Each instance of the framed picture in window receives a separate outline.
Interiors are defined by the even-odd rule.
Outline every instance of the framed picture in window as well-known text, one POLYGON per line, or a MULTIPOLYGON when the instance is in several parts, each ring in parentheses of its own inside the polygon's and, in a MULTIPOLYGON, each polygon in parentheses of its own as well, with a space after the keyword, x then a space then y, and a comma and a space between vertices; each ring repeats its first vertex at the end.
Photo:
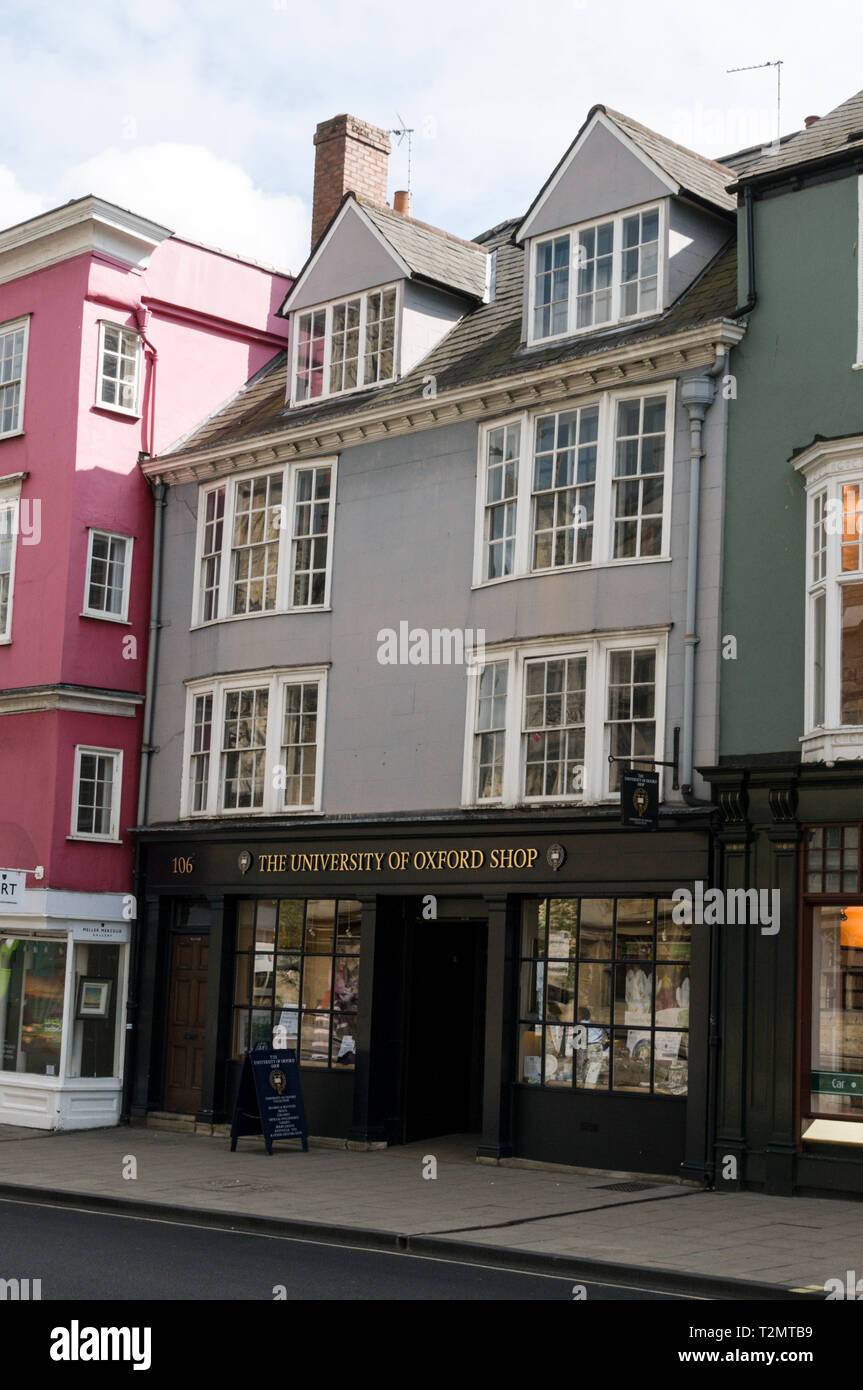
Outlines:
POLYGON ((111 996, 112 979, 80 976, 79 980, 76 1018, 81 1019, 107 1019, 109 1012, 111 996))

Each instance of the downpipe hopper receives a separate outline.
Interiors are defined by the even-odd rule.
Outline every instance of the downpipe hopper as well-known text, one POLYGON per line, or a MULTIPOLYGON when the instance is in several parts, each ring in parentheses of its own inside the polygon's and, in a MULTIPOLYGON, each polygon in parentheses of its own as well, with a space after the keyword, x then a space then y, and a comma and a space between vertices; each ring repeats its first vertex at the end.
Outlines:
POLYGON ((681 383, 681 402, 689 413, 691 423, 695 420, 703 421, 706 416, 707 411, 714 399, 716 390, 715 381, 711 376, 701 376, 693 378, 688 378, 681 383))

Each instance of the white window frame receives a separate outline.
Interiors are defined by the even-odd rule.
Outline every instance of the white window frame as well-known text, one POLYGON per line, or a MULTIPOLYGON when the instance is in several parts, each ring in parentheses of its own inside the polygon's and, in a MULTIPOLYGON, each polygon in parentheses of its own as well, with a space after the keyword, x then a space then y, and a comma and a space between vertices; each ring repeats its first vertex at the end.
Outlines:
POLYGON ((401 332, 404 291, 402 281, 393 281, 374 286, 321 303, 292 310, 290 327, 291 339, 289 401, 291 408, 312 406, 326 399, 350 395, 398 380, 401 346, 401 332), (363 381, 364 370, 366 324, 369 296, 378 293, 382 294, 390 290, 395 290, 393 361, 393 375, 368 382, 363 381), (330 390, 331 360, 333 329, 333 309, 354 299, 360 299, 359 347, 358 362, 358 385, 337 391, 330 390), (296 393, 299 344, 299 317, 321 311, 325 312, 324 356, 321 394, 299 400, 296 393))
POLYGON ((143 344, 140 332, 136 328, 110 320, 100 320, 95 401, 96 408, 134 418, 140 418, 141 412, 140 408, 142 385, 143 344), (102 389, 104 376, 103 365, 105 350, 105 332, 108 327, 134 337, 137 345, 135 379, 135 403, 133 409, 114 402, 102 400, 102 389))
POLYGON ((621 324, 629 324, 661 314, 666 306, 668 223, 667 199, 663 198, 590 219, 530 238, 526 342, 528 346, 539 346, 576 336, 580 337, 605 331, 621 324), (654 308, 625 316, 621 315, 622 287, 622 225, 625 218, 657 209, 659 215, 658 232, 657 302, 654 308), (576 323, 577 307, 578 233, 610 222, 614 224, 612 266, 612 315, 608 320, 580 327, 576 323), (567 327, 564 331, 540 337, 534 335, 536 300, 537 253, 539 245, 562 236, 569 236, 569 285, 567 327))
POLYGON ((649 564, 670 560, 672 495, 673 489, 677 380, 588 394, 540 408, 499 417, 483 423, 479 428, 475 522, 473 588, 478 588, 528 578, 594 568, 649 564), (531 569, 533 533, 532 494, 536 419, 594 405, 599 406, 592 559, 544 569, 531 569), (661 546, 658 555, 613 557, 614 535, 613 500, 617 402, 655 396, 666 397, 665 447, 661 546), (486 482, 489 434, 498 427, 521 422, 513 574, 491 578, 486 577, 486 482))
MULTIPOLYGON (((0 338, 23 329, 24 334, 23 341, 21 375, 13 380, 19 382, 19 394, 17 418, 14 427, 8 430, 0 430, 0 440, 21 436, 24 432, 23 424, 26 392, 26 383, 28 359, 30 315, 25 315, 12 320, 0 323, 0 338)), ((2 386, 12 385, 11 381, 2 386)))
POLYGON ((123 754, 122 749, 98 747, 87 745, 75 745, 75 754, 70 835, 66 838, 74 840, 101 843, 122 843, 119 833, 119 825, 122 790, 123 754), (110 831, 108 835, 82 832, 77 830, 79 804, 81 755, 90 755, 112 757, 114 764, 110 831))
POLYGON ((320 814, 322 806, 328 666, 277 668, 186 681, 186 703, 180 803, 180 818, 185 819, 216 819, 270 816, 290 816, 320 814), (226 696, 232 692, 268 687, 268 701, 263 806, 254 808, 221 808, 222 742, 226 696), (284 805, 284 790, 273 786, 273 773, 281 760, 285 686, 312 683, 318 684, 315 790, 313 806, 289 807, 284 805), (193 744, 195 697, 205 694, 212 694, 212 717, 207 788, 204 808, 198 811, 191 810, 191 763, 193 744))
POLYGON ((282 613, 318 613, 330 610, 334 542, 338 457, 310 458, 221 478, 199 488, 191 630, 221 622, 254 620, 282 613), (279 528, 275 608, 236 614, 231 612, 232 582, 230 576, 237 487, 243 482, 274 474, 282 473, 282 505, 285 524, 279 528), (317 604, 293 605, 294 552, 294 526, 298 475, 300 471, 328 467, 331 472, 327 539, 327 560, 323 601, 317 604), (204 593, 201 585, 207 495, 225 487, 225 501, 216 610, 214 617, 204 619, 204 593))
POLYGON ((89 527, 83 603, 81 616, 95 619, 128 624, 128 617, 131 583, 131 573, 134 541, 134 537, 121 533, 116 533, 97 527, 89 527), (125 542, 124 579, 121 613, 117 614, 90 608, 89 598, 94 537, 98 535, 113 540, 119 540, 125 542))
MULTIPOLYGON (((500 798, 476 798, 476 725, 481 667, 468 667, 466 714, 463 754, 462 806, 472 808, 530 806, 584 805, 616 803, 620 793, 609 791, 606 739, 606 712, 610 651, 651 648, 656 651, 655 710, 656 734, 655 761, 664 760, 666 713, 667 626, 643 630, 608 633, 598 636, 580 636, 489 646, 485 650, 486 663, 508 663, 504 763, 500 798), (583 784, 580 792, 552 797, 528 797, 523 793, 525 760, 522 727, 526 664, 531 660, 586 655, 585 716, 585 752, 583 784)), ((658 768, 662 798, 662 768, 658 768)))
POLYGON ((806 550, 805 678, 804 685, 804 728, 801 740, 803 755, 831 761, 836 757, 859 757, 863 751, 863 724, 843 723, 841 717, 842 617, 841 591, 848 585, 863 585, 863 567, 850 571, 842 571, 842 527, 843 487, 857 486, 863 500, 863 442, 862 438, 838 444, 835 458, 830 457, 830 443, 825 444, 823 459, 806 464, 807 484, 805 540, 806 550), (822 593, 825 598, 824 646, 824 723, 815 724, 816 702, 815 601, 822 593), (816 573, 813 541, 817 507, 821 497, 825 503, 826 550, 823 576, 816 573))
POLYGON ((0 510, 11 512, 12 532, 6 620, 5 628, 0 629, 0 645, 9 645, 12 640, 12 623, 16 565, 20 527, 20 496, 24 475, 17 474, 0 478, 0 510))

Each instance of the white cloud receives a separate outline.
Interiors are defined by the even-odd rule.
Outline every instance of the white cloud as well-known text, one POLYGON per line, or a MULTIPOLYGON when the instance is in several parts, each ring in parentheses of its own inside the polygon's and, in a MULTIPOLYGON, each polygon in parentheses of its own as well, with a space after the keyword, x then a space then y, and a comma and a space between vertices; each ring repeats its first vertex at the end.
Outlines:
POLYGON ((304 202, 296 196, 271 194, 256 186, 243 168, 200 145, 166 143, 109 148, 69 170, 59 181, 56 203, 91 193, 169 226, 178 235, 296 272, 304 261, 309 249, 309 216, 304 202))
POLYGON ((21 186, 12 170, 0 164, 0 215, 3 227, 13 226, 36 215, 47 207, 47 203, 41 195, 27 191, 21 186))

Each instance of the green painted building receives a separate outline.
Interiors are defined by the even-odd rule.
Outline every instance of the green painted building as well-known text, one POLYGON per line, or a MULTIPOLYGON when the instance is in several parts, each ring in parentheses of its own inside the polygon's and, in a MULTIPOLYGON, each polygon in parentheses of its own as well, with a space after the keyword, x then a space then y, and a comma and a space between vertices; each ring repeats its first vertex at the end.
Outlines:
POLYGON ((717 767, 705 769, 720 816, 716 880, 725 889, 750 890, 746 924, 707 923, 715 967, 711 1019, 712 1146, 716 1186, 781 1192, 863 1191, 863 443, 863 99, 863 92, 772 149, 728 159, 739 174, 739 316, 747 318, 747 333, 732 355, 723 569, 720 753, 717 767))

